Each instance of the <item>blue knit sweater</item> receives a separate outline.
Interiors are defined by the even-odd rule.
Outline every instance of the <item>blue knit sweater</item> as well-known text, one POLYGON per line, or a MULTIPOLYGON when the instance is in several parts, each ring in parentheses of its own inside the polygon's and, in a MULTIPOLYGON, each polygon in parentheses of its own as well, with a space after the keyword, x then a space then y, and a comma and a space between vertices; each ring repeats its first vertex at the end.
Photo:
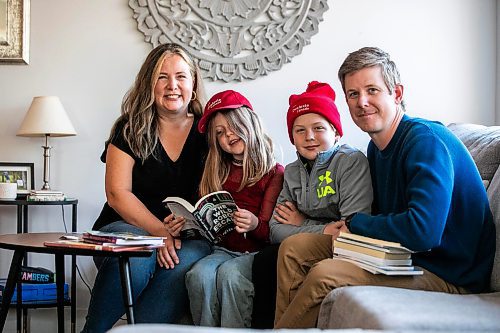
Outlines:
POLYGON ((446 281, 475 293, 488 289, 495 249, 495 229, 486 193, 476 166, 465 146, 442 124, 404 115, 393 137, 387 147, 381 151, 371 142, 368 147, 368 158, 371 171, 374 194, 372 216, 360 213, 356 214, 351 222, 350 228, 353 233, 400 243, 404 246, 419 252, 412 255, 413 263, 434 273, 446 281))

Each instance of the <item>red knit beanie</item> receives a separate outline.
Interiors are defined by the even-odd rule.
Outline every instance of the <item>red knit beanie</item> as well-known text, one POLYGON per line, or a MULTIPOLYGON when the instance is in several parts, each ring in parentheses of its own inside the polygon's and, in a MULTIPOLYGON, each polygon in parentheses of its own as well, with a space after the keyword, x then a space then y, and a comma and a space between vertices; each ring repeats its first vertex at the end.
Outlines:
POLYGON ((289 99, 289 108, 287 114, 287 123, 289 136, 293 145, 294 142, 292 132, 294 122, 296 118, 304 114, 311 113, 315 113, 320 115, 327 119, 334 127, 341 137, 343 133, 340 119, 340 115, 334 102, 336 95, 334 91, 329 84, 316 81, 313 81, 309 83, 305 92, 299 95, 291 95, 289 99))

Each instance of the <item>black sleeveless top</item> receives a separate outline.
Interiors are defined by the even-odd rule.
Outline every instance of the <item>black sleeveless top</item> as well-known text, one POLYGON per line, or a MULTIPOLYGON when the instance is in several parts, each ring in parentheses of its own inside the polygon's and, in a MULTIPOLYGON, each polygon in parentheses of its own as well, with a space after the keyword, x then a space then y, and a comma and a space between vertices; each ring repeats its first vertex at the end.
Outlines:
MULTIPOLYGON (((143 163, 138 157, 134 155, 129 146, 122 135, 124 120, 117 125, 116 135, 109 141, 118 148, 132 157, 135 162, 132 172, 132 192, 158 219, 162 220, 170 213, 161 201, 170 196, 179 196, 194 204, 198 196, 198 189, 208 148, 205 136, 197 131, 198 118, 195 119, 177 162, 171 161, 160 142, 156 147, 157 158, 150 156, 143 163)), ((97 230, 110 223, 124 219, 106 202, 92 229, 97 230)), ((101 161, 105 163, 108 142, 101 156, 101 161)))

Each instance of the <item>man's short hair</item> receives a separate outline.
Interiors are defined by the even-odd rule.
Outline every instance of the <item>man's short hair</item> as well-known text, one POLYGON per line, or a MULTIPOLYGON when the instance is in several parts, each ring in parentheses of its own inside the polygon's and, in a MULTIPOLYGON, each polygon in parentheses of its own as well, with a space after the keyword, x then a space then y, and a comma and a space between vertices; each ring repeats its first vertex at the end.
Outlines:
MULTIPOLYGON (((365 47, 349 54, 341 66, 338 72, 338 76, 345 94, 345 77, 349 74, 368 67, 378 66, 381 68, 383 79, 391 95, 394 90, 396 85, 401 84, 400 75, 395 63, 390 58, 389 54, 377 47, 365 47)), ((405 105, 404 101, 401 101, 401 106, 404 112, 405 110, 405 105)))

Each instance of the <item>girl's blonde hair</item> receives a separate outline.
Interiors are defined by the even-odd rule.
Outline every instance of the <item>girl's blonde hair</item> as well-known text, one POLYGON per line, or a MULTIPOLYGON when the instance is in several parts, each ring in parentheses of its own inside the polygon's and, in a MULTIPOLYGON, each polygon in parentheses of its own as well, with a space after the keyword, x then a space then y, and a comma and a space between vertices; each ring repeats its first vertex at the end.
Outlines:
MULTIPOLYGON (((269 136, 264 133, 261 123, 257 114, 247 107, 243 106, 238 108, 219 111, 226 119, 230 127, 239 138, 244 142, 245 146, 243 157, 243 176, 238 191, 253 185, 274 168, 276 162, 274 157, 272 141, 269 136)), ((227 180, 233 159, 232 155, 223 151, 218 143, 217 138, 216 131, 213 125, 215 113, 208 122, 208 130, 207 137, 209 146, 209 150, 204 169, 200 185, 200 195, 202 196, 222 189, 222 185, 227 180)))
POLYGON ((168 43, 157 46, 149 53, 136 77, 135 83, 126 94, 123 100, 121 108, 121 115, 114 124, 110 134, 109 141, 116 135, 117 123, 125 122, 122 135, 134 154, 144 162, 148 157, 152 155, 156 158, 155 153, 156 147, 159 141, 159 122, 155 104, 154 89, 160 73, 163 62, 167 56, 174 55, 178 55, 188 64, 193 80, 193 94, 192 99, 188 106, 188 113, 191 113, 198 117, 201 117, 206 100, 204 87, 200 71, 194 60, 180 45, 172 43, 168 43))

